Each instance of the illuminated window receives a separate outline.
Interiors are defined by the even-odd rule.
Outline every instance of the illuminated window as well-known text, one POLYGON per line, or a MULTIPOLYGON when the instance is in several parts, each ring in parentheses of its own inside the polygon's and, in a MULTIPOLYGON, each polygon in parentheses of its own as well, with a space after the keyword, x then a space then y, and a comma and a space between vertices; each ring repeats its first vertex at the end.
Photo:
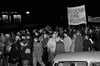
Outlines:
POLYGON ((8 22, 8 15, 2 15, 3 22, 8 22))
POLYGON ((14 19, 14 22, 21 22, 21 15, 13 15, 14 19))

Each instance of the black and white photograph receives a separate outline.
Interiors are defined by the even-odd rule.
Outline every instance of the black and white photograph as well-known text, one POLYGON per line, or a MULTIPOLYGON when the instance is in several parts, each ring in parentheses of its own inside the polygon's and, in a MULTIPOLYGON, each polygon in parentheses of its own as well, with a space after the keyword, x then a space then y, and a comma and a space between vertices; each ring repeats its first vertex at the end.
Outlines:
POLYGON ((0 66, 100 66, 100 1, 98 0, 22 0, 0 0, 0 66))

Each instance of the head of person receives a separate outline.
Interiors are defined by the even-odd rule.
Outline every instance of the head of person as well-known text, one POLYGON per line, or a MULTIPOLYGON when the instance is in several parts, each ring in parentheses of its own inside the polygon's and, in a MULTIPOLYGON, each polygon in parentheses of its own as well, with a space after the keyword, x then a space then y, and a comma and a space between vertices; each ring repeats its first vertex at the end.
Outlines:
POLYGON ((30 36, 26 36, 26 39, 30 40, 28 39, 32 38, 30 36))
POLYGON ((22 32, 17 32, 17 36, 18 34, 20 37, 21 33, 22 32))
POLYGON ((1 32, 1 36, 4 36, 3 32, 2 34, 1 32))
POLYGON ((39 32, 42 33, 43 31, 43 29, 40 29, 39 32))
POLYGON ((60 39, 60 36, 57 36, 56 41, 60 41, 61 37, 60 39))
POLYGON ((20 38, 21 37, 17 35, 15 38, 16 41, 21 40, 20 38))
POLYGON ((64 37, 67 37, 68 36, 67 33, 64 33, 64 37))
POLYGON ((21 36, 21 39, 25 40, 27 38, 25 36, 21 36))
POLYGON ((52 38, 56 38, 57 36, 57 34, 55 32, 52 34, 52 38))
POLYGON ((34 42, 37 42, 38 40, 39 39, 35 37, 34 40, 34 42))
POLYGON ((29 35, 30 35, 30 32, 29 31, 25 32, 29 35))
POLYGON ((28 28, 27 30, 26 28, 26 32, 29 32, 28 28))
POLYGON ((90 37, 86 35, 85 38, 86 39, 88 40, 89 38, 90 37))
POLYGON ((91 28, 89 31, 91 34, 93 32, 91 28))
POLYGON ((73 38, 76 38, 76 34, 73 34, 73 38))
POLYGON ((39 38, 39 41, 42 41, 43 39, 43 34, 40 34, 38 38, 39 38))
POLYGON ((35 32, 35 35, 38 36, 40 34, 37 32, 35 32))
POLYGON ((9 38, 10 36, 10 34, 5 34, 6 38, 9 38))
POLYGON ((46 38, 49 36, 46 34, 44 34, 43 37, 46 38))

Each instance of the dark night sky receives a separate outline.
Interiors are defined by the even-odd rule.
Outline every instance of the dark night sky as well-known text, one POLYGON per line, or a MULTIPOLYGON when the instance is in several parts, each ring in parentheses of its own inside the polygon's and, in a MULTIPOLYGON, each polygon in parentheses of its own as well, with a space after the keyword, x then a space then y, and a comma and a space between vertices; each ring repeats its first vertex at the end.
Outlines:
POLYGON ((100 16, 100 9, 98 9, 100 5, 99 2, 100 1, 94 0, 95 1, 89 0, 83 0, 85 1, 79 0, 30 0, 32 1, 28 0, 24 0, 24 1, 19 0, 15 0, 11 1, 11 0, 10 1, 6 0, 2 0, 2 2, 0 2, 0 4, 1 10, 0 8, 1 12, 2 10, 4 11, 8 10, 6 11, 15 11, 13 10, 17 11, 16 10, 22 13, 23 13, 28 10, 31 11, 31 18, 34 22, 35 23, 39 23, 44 24, 44 22, 49 23, 55 24, 59 22, 59 24, 60 24, 62 20, 61 20, 60 16, 63 16, 63 23, 64 25, 67 20, 67 16, 66 18, 67 14, 67 7, 76 6, 78 6, 84 4, 86 5, 86 9, 87 15, 92 16, 100 16))

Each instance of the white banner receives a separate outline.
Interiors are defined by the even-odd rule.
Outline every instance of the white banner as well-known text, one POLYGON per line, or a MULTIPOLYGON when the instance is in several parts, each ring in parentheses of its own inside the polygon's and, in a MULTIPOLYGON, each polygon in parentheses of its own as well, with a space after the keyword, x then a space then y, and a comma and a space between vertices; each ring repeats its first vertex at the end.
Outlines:
POLYGON ((68 23, 69 25, 73 25, 86 24, 86 16, 85 9, 85 5, 81 5, 83 6, 72 7, 68 7, 68 23))
POLYGON ((100 23, 100 17, 94 17, 88 16, 88 22, 96 23, 100 23))

